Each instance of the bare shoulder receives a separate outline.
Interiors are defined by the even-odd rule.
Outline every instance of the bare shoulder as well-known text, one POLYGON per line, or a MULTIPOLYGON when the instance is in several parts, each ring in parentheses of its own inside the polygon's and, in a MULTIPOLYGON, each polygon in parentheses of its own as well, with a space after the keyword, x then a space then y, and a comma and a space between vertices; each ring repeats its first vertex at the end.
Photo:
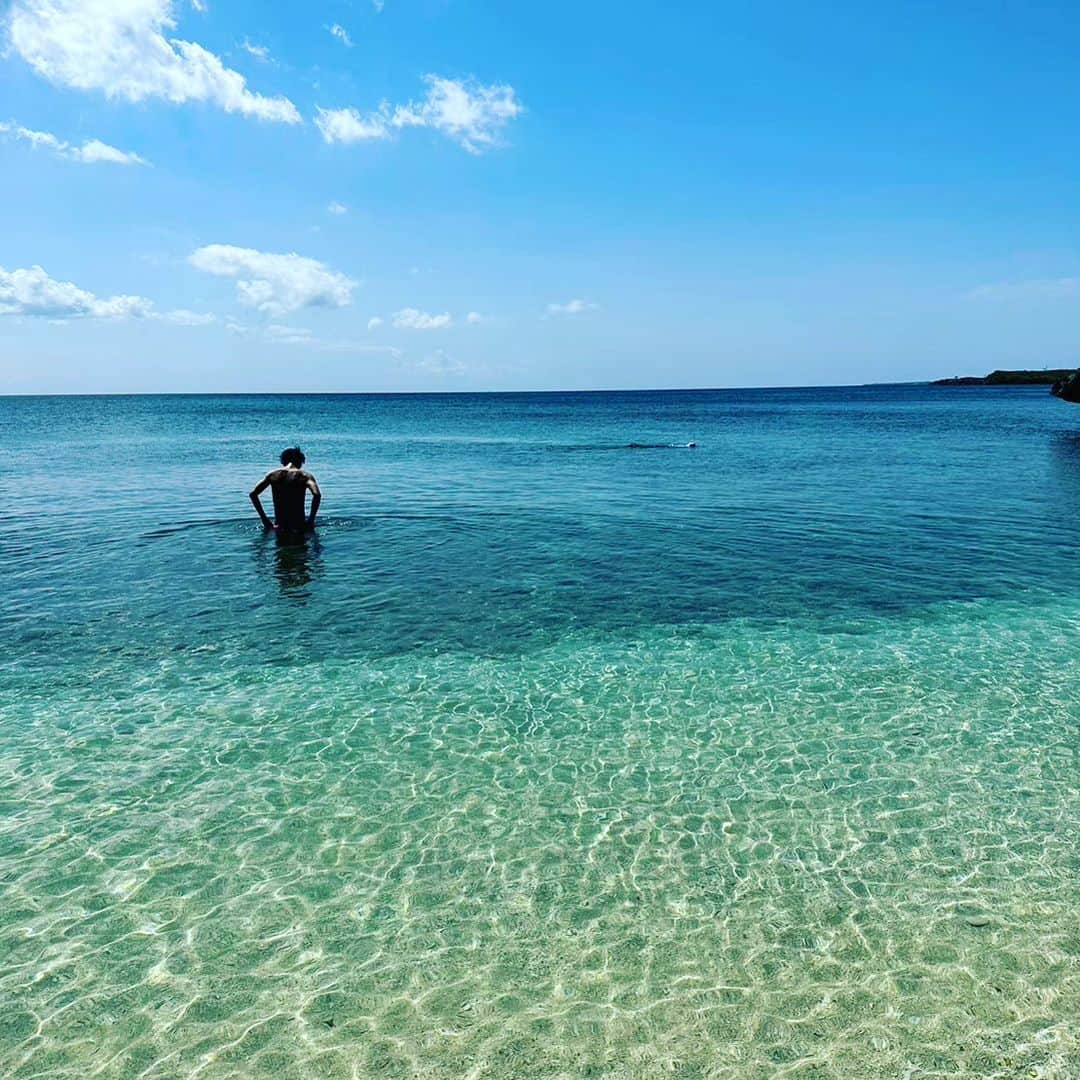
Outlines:
POLYGON ((296 482, 297 470, 291 470, 287 468, 276 468, 267 473, 266 480, 270 485, 276 488, 280 486, 289 486, 296 482))

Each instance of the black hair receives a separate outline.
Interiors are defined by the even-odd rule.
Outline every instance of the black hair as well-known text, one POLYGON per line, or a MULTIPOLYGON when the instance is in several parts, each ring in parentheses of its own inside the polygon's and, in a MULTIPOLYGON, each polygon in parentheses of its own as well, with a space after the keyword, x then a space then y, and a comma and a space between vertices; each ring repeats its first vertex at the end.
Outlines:
POLYGON ((280 456, 280 461, 283 466, 292 465, 298 468, 302 467, 306 459, 304 454, 300 448, 297 446, 284 449, 280 456))

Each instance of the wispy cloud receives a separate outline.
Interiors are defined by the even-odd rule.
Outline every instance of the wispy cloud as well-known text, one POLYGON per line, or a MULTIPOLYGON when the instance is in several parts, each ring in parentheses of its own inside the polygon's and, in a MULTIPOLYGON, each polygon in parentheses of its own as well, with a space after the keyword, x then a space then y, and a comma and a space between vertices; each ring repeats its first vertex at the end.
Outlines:
POLYGON ((35 148, 46 148, 59 157, 84 164, 109 163, 128 165, 145 165, 150 164, 137 154, 120 150, 97 139, 88 140, 77 146, 59 138, 51 133, 33 130, 17 125, 12 122, 0 122, 0 133, 12 138, 27 142, 35 148))
POLYGON ((365 140, 389 138, 397 131, 409 128, 430 128, 447 136, 471 153, 478 154, 499 144, 502 132, 506 125, 523 111, 512 87, 504 85, 483 86, 472 80, 462 81, 428 74, 425 78, 429 91, 421 102, 395 106, 385 102, 375 111, 363 114, 354 108, 332 109, 317 108, 315 122, 327 143, 351 143, 365 140))
POLYGON ((316 260, 293 253, 271 253, 228 245, 215 244, 201 247, 189 256, 189 262, 198 269, 215 275, 237 278, 237 291, 242 302, 269 315, 276 316, 304 307, 343 307, 349 305, 357 282, 316 260))
POLYGON ((593 310, 598 310, 599 306, 598 304, 580 299, 573 299, 565 303, 552 303, 547 306, 547 313, 550 315, 576 315, 593 310))
POLYGON ((1019 280, 985 284, 972 289, 966 294, 969 299, 1002 301, 1023 299, 1050 300, 1072 299, 1080 296, 1080 277, 1061 277, 1057 278, 1019 280))
POLYGON ((37 73, 56 85, 78 90, 103 92, 108 98, 136 102, 156 98, 175 103, 206 102, 229 112, 274 122, 299 123, 302 117, 287 97, 269 97, 250 91, 242 74, 223 65, 220 58, 196 43, 167 36, 176 26, 172 0, 15 0, 6 19, 9 44, 37 73))
POLYGON ((338 216, 348 214, 348 207, 341 203, 335 200, 330 202, 327 207, 327 210, 330 214, 338 216))
POLYGON ((217 322, 217 317, 213 314, 196 312, 186 309, 176 309, 157 316, 152 316, 174 325, 187 326, 206 326, 217 322))
POLYGON ((483 316, 479 313, 474 311, 468 313, 465 320, 467 325, 474 326, 479 325, 485 321, 483 316))
POLYGON ((452 316, 448 313, 432 315, 414 308, 405 308, 395 313, 393 317, 393 326, 397 328, 403 328, 419 330, 431 330, 447 328, 453 325, 452 316))
POLYGON ((367 327, 368 331, 373 331, 383 325, 384 320, 378 316, 373 316, 368 320, 367 327))
POLYGON ((346 29, 336 23, 326 27, 327 31, 334 37, 342 42, 348 48, 353 48, 353 43, 349 34, 346 29))
POLYGON ((271 59, 270 51, 268 47, 264 45, 255 44, 246 38, 241 43, 240 47, 253 57, 263 63, 269 63, 271 59))
POLYGON ((264 337, 269 341, 284 343, 298 343, 309 344, 313 339, 313 333, 310 329, 278 324, 270 324, 264 328, 264 337))
POLYGON ((401 350, 391 346, 377 345, 345 339, 330 339, 320 338, 307 328, 275 324, 270 324, 264 329, 263 338, 269 343, 274 344, 299 346, 323 352, 366 354, 381 354, 397 358, 402 355, 401 350))
POLYGON ((452 356, 444 350, 439 349, 425 355, 422 359, 411 361, 408 366, 426 374, 457 377, 466 374, 466 365, 458 359, 452 356))

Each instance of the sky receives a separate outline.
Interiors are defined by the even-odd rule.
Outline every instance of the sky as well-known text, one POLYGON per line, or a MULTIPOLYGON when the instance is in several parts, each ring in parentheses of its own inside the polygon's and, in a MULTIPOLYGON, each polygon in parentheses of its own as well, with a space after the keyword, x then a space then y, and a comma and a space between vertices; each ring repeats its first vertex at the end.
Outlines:
POLYGON ((457 0, 0 0, 0 393, 514 390, 812 385, 910 381, 1008 368, 1080 365, 1075 318, 1080 301, 1077 7, 1067 3, 784 2, 561 2, 514 4, 457 0))

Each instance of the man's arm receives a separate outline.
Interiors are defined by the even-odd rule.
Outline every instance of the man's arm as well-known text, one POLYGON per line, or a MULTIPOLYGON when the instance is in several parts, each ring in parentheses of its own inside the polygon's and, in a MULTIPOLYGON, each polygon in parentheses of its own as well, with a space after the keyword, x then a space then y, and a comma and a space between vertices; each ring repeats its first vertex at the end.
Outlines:
POLYGON ((306 485, 312 496, 310 513, 306 524, 308 529, 314 529, 316 520, 316 516, 321 502, 321 493, 318 484, 313 476, 308 475, 306 485))
POLYGON ((274 525, 263 509, 259 496, 271 483, 271 474, 267 474, 256 486, 249 494, 250 499, 254 506, 265 529, 273 529, 274 525))

